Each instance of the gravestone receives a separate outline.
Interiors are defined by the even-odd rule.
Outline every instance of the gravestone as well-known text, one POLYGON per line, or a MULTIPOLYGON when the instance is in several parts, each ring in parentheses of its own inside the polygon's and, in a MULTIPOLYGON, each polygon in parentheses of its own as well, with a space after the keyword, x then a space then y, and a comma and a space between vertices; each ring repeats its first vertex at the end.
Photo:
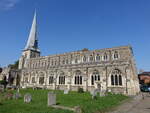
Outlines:
POLYGON ((56 105, 56 94, 52 92, 49 92, 48 95, 48 106, 55 105, 56 105))
POLYGON ((64 91, 64 94, 68 94, 69 92, 68 88, 67 90, 66 88, 64 91))
POLYGON ((99 89, 94 89, 94 90, 90 92, 92 96, 92 99, 96 99, 95 98, 99 92, 99 89))
POLYGON ((30 103, 32 101, 32 97, 31 94, 28 93, 24 95, 24 102, 26 103, 30 103))
POLYGON ((17 90, 18 94, 20 92, 20 88, 18 86, 17 90))
POLYGON ((81 106, 75 106, 74 109, 75 109, 75 113, 82 113, 82 111, 80 107, 81 106))
POLYGON ((21 94, 17 92, 17 94, 16 92, 13 96, 13 99, 17 99, 21 98, 21 94))
POLYGON ((4 85, 0 85, 0 92, 4 92, 4 85))
POLYGON ((100 97, 105 96, 105 92, 107 91, 103 90, 100 92, 100 96, 102 96, 100 97))

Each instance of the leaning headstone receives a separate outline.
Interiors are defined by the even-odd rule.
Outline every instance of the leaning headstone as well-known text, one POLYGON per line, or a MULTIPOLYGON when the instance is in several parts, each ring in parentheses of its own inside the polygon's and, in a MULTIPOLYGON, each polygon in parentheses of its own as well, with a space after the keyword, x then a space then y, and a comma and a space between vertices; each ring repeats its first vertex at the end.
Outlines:
POLYGON ((100 91, 100 96, 102 96, 100 97, 105 96, 105 90, 101 90, 103 91, 100 91))
POLYGON ((67 90, 66 88, 64 91, 64 94, 68 94, 69 92, 68 88, 67 90))
POLYGON ((17 94, 16 92, 13 96, 13 99, 17 99, 21 98, 21 94, 17 92, 17 94))
POLYGON ((80 107, 81 106, 75 106, 74 109, 75 109, 75 113, 82 113, 82 111, 80 107))
POLYGON ((92 99, 95 99, 98 93, 99 93, 99 89, 93 89, 95 90, 91 91, 92 99))
POLYGON ((55 105, 56 105, 56 94, 52 92, 49 92, 48 95, 48 106, 55 105))
POLYGON ((32 101, 32 97, 31 94, 28 93, 24 95, 24 102, 26 103, 30 103, 32 101))

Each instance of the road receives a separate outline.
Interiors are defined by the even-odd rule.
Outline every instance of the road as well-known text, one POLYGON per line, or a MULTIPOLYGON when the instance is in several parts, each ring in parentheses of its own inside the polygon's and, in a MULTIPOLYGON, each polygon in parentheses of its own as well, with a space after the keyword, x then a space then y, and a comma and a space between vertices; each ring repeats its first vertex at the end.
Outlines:
POLYGON ((127 102, 123 104, 117 108, 116 109, 115 111, 111 112, 108 113, 150 113, 150 95, 148 94, 143 94, 145 95, 143 100, 142 96, 138 96, 133 99, 132 100, 127 102))

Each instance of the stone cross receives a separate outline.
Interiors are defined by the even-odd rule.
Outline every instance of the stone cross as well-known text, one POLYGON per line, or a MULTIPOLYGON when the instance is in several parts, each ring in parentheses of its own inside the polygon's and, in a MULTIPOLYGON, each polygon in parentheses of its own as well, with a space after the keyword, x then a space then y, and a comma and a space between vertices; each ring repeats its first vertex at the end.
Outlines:
POLYGON ((48 95, 48 106, 55 105, 56 105, 56 94, 52 92, 49 92, 48 95))
POLYGON ((32 101, 32 97, 31 94, 28 93, 24 95, 24 102, 26 103, 30 103, 32 101))

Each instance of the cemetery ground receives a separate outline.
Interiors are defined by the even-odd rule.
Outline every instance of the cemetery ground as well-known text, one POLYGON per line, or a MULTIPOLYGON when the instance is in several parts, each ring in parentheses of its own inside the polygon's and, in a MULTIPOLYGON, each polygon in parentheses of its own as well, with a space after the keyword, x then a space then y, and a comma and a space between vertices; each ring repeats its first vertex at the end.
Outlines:
MULTIPOLYGON (((6 91, 5 93, 1 93, 0 91, 0 113, 73 113, 73 111, 66 110, 60 109, 56 109, 48 106, 47 104, 48 92, 52 91, 53 90, 47 90, 39 89, 41 90, 26 89, 22 89, 21 91, 20 89, 21 98, 17 99, 13 99, 9 98, 5 99, 6 96, 11 96, 13 92, 14 93, 18 91, 6 91), (24 96, 26 93, 30 93, 32 96, 32 101, 29 103, 24 103, 24 96)), ((64 94, 63 91, 59 91, 57 90, 55 91, 54 91, 56 94, 57 105, 59 105, 74 108, 72 107, 79 106, 80 106, 82 110, 83 113, 103 113, 122 103, 124 100, 128 100, 128 97, 120 94, 108 94, 107 96, 101 97, 97 96, 97 98, 96 99, 92 99, 92 97, 90 93, 88 92, 80 93, 71 91, 69 94, 64 94)))

